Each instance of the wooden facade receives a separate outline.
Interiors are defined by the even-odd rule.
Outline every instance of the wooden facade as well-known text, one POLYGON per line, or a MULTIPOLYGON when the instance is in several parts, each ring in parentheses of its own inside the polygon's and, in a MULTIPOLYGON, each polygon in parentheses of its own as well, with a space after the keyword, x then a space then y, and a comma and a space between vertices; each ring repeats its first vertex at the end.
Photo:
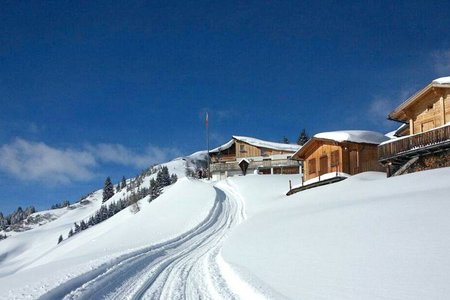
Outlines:
POLYGON ((300 146, 294 148, 285 145, 288 150, 277 149, 276 145, 283 145, 283 144, 262 141, 251 138, 244 137, 242 139, 234 137, 229 143, 210 151, 211 165, 211 172, 214 179, 220 179, 235 175, 241 175, 253 173, 266 174, 296 174, 300 173, 300 167, 299 163, 289 159, 300 146), (248 170, 244 173, 239 164, 245 158, 249 163, 248 170), (254 141, 263 142, 254 144, 246 141, 254 141), (270 145, 275 145, 274 148, 270 145))
POLYGON ((444 125, 450 121, 450 86, 432 83, 409 99, 395 110, 389 114, 389 119, 409 124, 409 131, 406 133, 410 135, 424 132, 444 125))
POLYGON ((390 141, 379 146, 379 162, 386 166, 388 175, 395 174, 399 171, 406 171, 406 164, 412 160, 425 155, 430 155, 450 149, 450 81, 446 83, 434 81, 411 97, 390 113, 388 118, 408 125, 408 130, 399 130, 397 134, 400 138, 390 141))
POLYGON ((230 148, 216 152, 210 154, 212 162, 229 161, 233 161, 238 160, 243 158, 256 157, 267 157, 280 154, 293 154, 293 151, 285 151, 255 146, 239 140, 235 140, 234 144, 230 148))
POLYGON ((291 158, 304 161, 304 181, 330 173, 336 172, 340 172, 352 175, 367 171, 383 171, 383 168, 379 165, 378 161, 377 144, 358 143, 346 141, 340 142, 325 139, 313 138, 309 141, 291 158))

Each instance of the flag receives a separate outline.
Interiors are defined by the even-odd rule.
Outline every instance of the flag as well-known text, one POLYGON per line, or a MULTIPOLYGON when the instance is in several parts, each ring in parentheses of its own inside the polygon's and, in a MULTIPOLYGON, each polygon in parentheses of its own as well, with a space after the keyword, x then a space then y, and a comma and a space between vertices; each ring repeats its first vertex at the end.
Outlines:
POLYGON ((206 116, 205 121, 206 128, 208 128, 208 112, 206 112, 206 116))

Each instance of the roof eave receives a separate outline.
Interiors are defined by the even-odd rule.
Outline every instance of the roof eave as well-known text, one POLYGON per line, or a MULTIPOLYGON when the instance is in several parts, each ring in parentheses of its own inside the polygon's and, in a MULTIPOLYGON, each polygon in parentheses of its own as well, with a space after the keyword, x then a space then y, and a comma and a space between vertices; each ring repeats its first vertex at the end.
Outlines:
POLYGON ((434 83, 432 82, 414 94, 401 104, 388 115, 388 119, 391 120, 406 123, 408 119, 405 113, 405 109, 406 109, 411 105, 413 104, 427 92, 431 89, 434 88, 450 88, 450 84, 444 84, 434 83))

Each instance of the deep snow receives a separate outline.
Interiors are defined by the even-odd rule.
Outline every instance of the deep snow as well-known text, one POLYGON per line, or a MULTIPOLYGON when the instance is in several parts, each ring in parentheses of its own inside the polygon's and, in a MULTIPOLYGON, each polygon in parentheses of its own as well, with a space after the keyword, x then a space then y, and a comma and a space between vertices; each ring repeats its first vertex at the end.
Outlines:
MULTIPOLYGON (((149 204, 146 198, 140 202, 140 211, 134 215, 128 208, 113 217, 56 245, 59 234, 66 235, 73 223, 89 217, 101 204, 101 190, 90 196, 89 203, 72 210, 61 209, 57 220, 0 241, 0 296, 9 299, 57 298, 86 299, 94 297, 143 299, 160 298, 255 299, 259 298, 326 299, 445 299, 450 292, 450 259, 448 255, 450 224, 449 217, 450 167, 386 179, 384 174, 374 172, 359 174, 341 182, 285 196, 289 179, 295 184, 300 180, 297 175, 257 175, 241 176, 214 183, 182 178, 175 185, 168 187, 164 194, 149 204)), ((181 159, 168 163, 171 172, 175 171, 182 177, 188 161, 181 159)))

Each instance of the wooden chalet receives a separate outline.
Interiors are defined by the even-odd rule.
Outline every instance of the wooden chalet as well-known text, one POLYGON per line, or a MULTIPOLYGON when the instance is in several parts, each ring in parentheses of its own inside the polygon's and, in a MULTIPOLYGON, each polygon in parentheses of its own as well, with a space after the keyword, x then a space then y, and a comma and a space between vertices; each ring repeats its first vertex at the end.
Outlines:
POLYGON ((209 151, 211 162, 210 169, 213 180, 219 180, 230 176, 239 175, 244 175, 252 173, 263 174, 299 174, 301 171, 301 167, 297 161, 293 161, 289 159, 300 147, 299 145, 278 143, 265 141, 250 137, 238 136, 233 136, 229 142, 221 146, 209 151))
POLYGON ((397 138, 381 144, 378 149, 380 163, 386 167, 388 176, 401 174, 407 172, 411 172, 443 166, 450 166, 450 77, 445 77, 434 80, 404 102, 388 115, 388 119, 404 123, 395 134, 397 138))
POLYGON ((320 133, 314 136, 298 151, 292 157, 292 159, 303 161, 304 171, 302 182, 315 179, 320 182, 321 178, 331 179, 333 174, 337 175, 341 173, 352 175, 367 171, 384 171, 378 162, 377 151, 378 144, 388 139, 387 137, 380 133, 369 131, 364 131, 352 130, 350 131, 340 131, 320 133))

